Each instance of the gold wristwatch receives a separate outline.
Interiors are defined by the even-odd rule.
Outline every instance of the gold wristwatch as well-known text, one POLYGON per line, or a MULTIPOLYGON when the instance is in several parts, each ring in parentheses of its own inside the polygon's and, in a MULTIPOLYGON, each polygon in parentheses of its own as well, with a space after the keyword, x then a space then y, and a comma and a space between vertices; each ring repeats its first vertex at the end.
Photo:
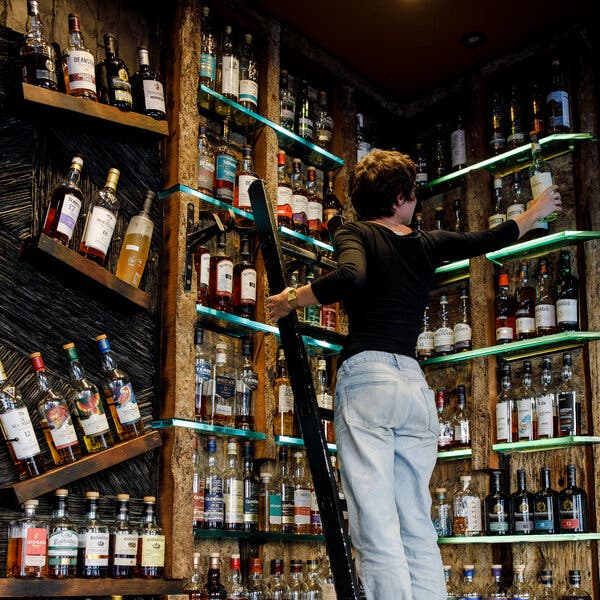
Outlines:
POLYGON ((290 288, 287 293, 287 300, 292 308, 294 310, 298 309, 297 297, 297 293, 296 288, 290 288))

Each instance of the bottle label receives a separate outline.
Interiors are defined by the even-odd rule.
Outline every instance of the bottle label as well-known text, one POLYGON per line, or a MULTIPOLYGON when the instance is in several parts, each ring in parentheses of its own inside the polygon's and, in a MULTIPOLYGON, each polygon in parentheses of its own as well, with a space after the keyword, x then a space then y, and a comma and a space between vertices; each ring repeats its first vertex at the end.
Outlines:
POLYGON ((479 497, 475 496, 467 496, 465 500, 467 511, 467 531, 470 533, 478 533, 481 531, 482 527, 481 502, 479 497))
POLYGON ((283 186, 278 186, 277 193, 277 217, 286 217, 290 219, 292 218, 292 210, 293 194, 291 189, 287 187, 283 186))
POLYGON ((523 398, 518 400, 517 401, 517 409, 518 431, 519 439, 524 439, 533 440, 533 408, 534 398, 523 398))
MULTIPOLYGON (((356 157, 358 162, 368 155, 371 149, 371 147, 369 143, 365 141, 360 141, 357 146, 357 153, 356 157)), ((420 183, 419 177, 422 177, 423 173, 417 173, 416 179, 417 183, 420 183)), ((425 174, 425 183, 427 180, 427 174, 425 174)))
POLYGON ((538 437, 554 437, 555 434, 554 429, 553 417, 554 411, 554 394, 545 394, 537 397, 536 407, 537 411, 538 437))
POLYGON ((156 80, 145 80, 143 82, 143 92, 146 110, 148 110, 166 113, 163 84, 156 80))
POLYGON ((317 393, 316 396, 318 407, 331 410, 333 409, 333 396, 329 392, 323 391, 324 392, 317 393))
POLYGON ((130 249, 139 252, 141 248, 136 244, 135 246, 131 247, 126 244, 132 240, 133 236, 138 236, 146 239, 150 239, 152 235, 154 226, 151 220, 140 215, 135 215, 131 220, 126 231, 126 236, 124 241, 126 249, 130 249))
POLYGON ((227 297, 231 297, 233 289, 233 262, 228 259, 218 261, 216 269, 216 293, 227 297))
POLYGON ((525 211, 525 207, 524 204, 518 203, 514 203, 510 205, 509 205, 507 209, 507 219, 512 219, 525 211))
MULTIPOLYGON (((542 220, 538 220, 535 224, 534 229, 538 230, 542 229, 543 230, 548 230, 549 226, 548 221, 542 220)), ((531 201, 530 201, 526 203, 527 210, 528 208, 529 210, 531 203, 531 201)))
POLYGON ((496 328, 496 343, 512 342, 514 339, 514 332, 512 327, 508 327, 504 326, 505 327, 500 327, 496 328))
POLYGON ((573 511, 562 511, 561 509, 560 514, 561 515, 560 522, 560 529, 565 532, 572 531, 578 531, 580 528, 580 518, 571 518, 563 517, 563 514, 572 514, 573 511))
POLYGON ((269 523, 272 525, 281 525, 282 521, 282 511, 281 494, 269 494, 269 523))
POLYGON ((113 90, 114 96, 116 101, 126 103, 130 105, 133 103, 131 91, 131 86, 129 82, 125 80, 121 77, 113 77, 111 80, 111 85, 113 90))
POLYGON ((142 535, 140 540, 142 551, 140 565, 142 567, 152 567, 157 568, 164 567, 165 557, 165 535, 142 535))
POLYGON ((569 99, 568 92, 561 90, 556 90, 548 94, 546 98, 546 104, 552 107, 549 111, 550 113, 548 120, 549 129, 554 129, 563 127, 570 128, 569 99))
POLYGON ((212 157, 204 156, 200 156, 198 164, 199 169, 198 180, 198 187, 201 189, 212 190, 214 181, 215 169, 214 159, 212 157))
POLYGON ((530 182, 531 190, 533 198, 538 197, 544 190, 553 185, 553 180, 551 172, 539 172, 534 175, 530 177, 530 182))
POLYGON ((323 305, 321 308, 321 327, 330 331, 335 331, 337 318, 337 313, 335 305, 323 305))
POLYGON ((251 104, 255 107, 257 107, 258 97, 258 83, 255 81, 247 79, 241 79, 239 85, 239 99, 241 103, 243 101, 251 104))
POLYGON ((314 306, 309 306, 304 308, 304 321, 309 324, 313 325, 320 326, 321 319, 320 314, 320 306, 316 305, 312 305, 314 306))
POLYGON ((282 489, 282 525, 294 525, 294 489, 293 485, 282 484, 282 489))
POLYGON ((448 327, 441 327, 435 330, 434 337, 434 343, 435 351, 439 353, 444 352, 453 352, 454 337, 454 333, 452 329, 448 327))
POLYGON ((68 90, 87 90, 96 93, 95 68, 94 56, 89 52, 82 50, 70 50, 66 56, 66 62, 68 77, 68 90))
POLYGON ((84 547, 84 565, 90 567, 101 567, 108 566, 109 542, 109 534, 104 532, 88 532, 81 535, 79 545, 84 547))
POLYGON ((502 213, 498 213, 496 214, 491 215, 488 219, 488 225, 489 229, 493 229, 492 228, 505 222, 506 220, 506 215, 502 213))
POLYGON ((281 384, 279 388, 278 393, 278 410, 280 413, 293 412, 294 410, 294 399, 292 390, 291 386, 285 384, 281 384))
POLYGON ((324 122, 320 124, 317 134, 317 139, 318 143, 322 144, 326 144, 331 142, 333 138, 333 122, 331 118, 327 118, 324 122))
POLYGON ((556 316, 558 324, 578 325, 578 301, 575 299, 559 299, 556 303, 556 316))
POLYGON ((28 411, 26 407, 23 407, 0 414, 0 422, 7 441, 9 440, 17 460, 24 460, 33 457, 41 452, 28 411))
POLYGON ((472 331, 470 325, 465 323, 457 323, 454 327, 454 343, 457 349, 469 346, 471 342, 472 336, 472 331))
POLYGON ((452 442, 452 428, 450 422, 441 420, 439 424, 438 441, 438 450, 445 450, 449 449, 452 442))
POLYGON ((113 564, 119 566, 131 566, 135 567, 138 543, 138 538, 137 534, 125 533, 115 533, 115 542, 113 564))
POLYGON ((48 548, 48 562, 49 566, 58 566, 63 565, 74 566, 77 564, 78 536, 74 530, 65 530, 67 529, 54 532, 49 535, 48 548))
POLYGON ((204 516, 204 522, 222 522, 224 514, 223 489, 223 481, 221 477, 215 476, 208 476, 205 480, 204 516))
POLYGON ((417 344, 416 346, 418 354, 427 353, 433 351, 435 346, 434 343, 434 335, 432 331, 425 331, 420 333, 417 339, 417 344))
POLYGON ((247 302, 256 302, 256 284, 257 276, 255 268, 246 268, 241 272, 240 281, 240 290, 241 300, 247 302))
POLYGON ((540 304, 535 306, 535 318, 536 328, 539 329, 554 327, 556 327, 556 310, 554 304, 540 304))
POLYGON ((92 210, 87 219, 83 236, 83 243, 88 247, 93 248, 105 255, 107 254, 110 242, 113 234, 117 219, 115 215, 109 210, 95 205, 92 210))
POLYGON ((488 512, 488 529, 494 533, 508 533, 509 529, 509 519, 508 515, 505 511, 503 504, 498 503, 491 506, 491 512, 488 512))
POLYGON ((200 258, 199 281, 198 280, 199 285, 204 285, 208 286, 210 278, 210 253, 206 252, 207 253, 202 254, 200 258))
POLYGON ((494 132, 491 139, 490 144, 492 148, 498 151, 502 151, 506 149, 507 143, 506 137, 504 133, 498 132, 494 132))
POLYGON ((233 399, 235 395, 236 381, 234 377, 230 377, 219 374, 215 376, 215 403, 218 407, 223 408, 225 412, 221 412, 221 414, 232 414, 232 410, 233 399))
POLYGON ((497 442, 507 442, 511 441, 509 403, 507 402, 499 402, 496 406, 496 436, 497 442))
POLYGON ((454 441, 460 443, 461 445, 470 444, 470 425, 468 420, 461 420, 454 426, 454 441))
POLYGON ((68 407, 64 404, 59 404, 44 410, 45 419, 50 430, 52 441, 56 449, 58 450, 72 446, 77 445, 78 441, 76 433, 71 418, 68 407))
POLYGON ((297 194, 292 194, 292 217, 293 223, 301 225, 307 225, 308 200, 305 195, 297 194))
POLYGON ((518 508, 518 512, 515 513, 514 520, 514 527, 515 533, 529 533, 533 532, 534 528, 533 521, 533 517, 529 510, 529 505, 527 501, 523 501, 523 502, 518 508))
POLYGON ((208 54, 202 53, 200 59, 200 77, 209 79, 213 83, 215 79, 216 67, 216 56, 213 54, 208 54))
POLYGON ((306 489, 296 489, 294 492, 294 522, 296 526, 310 525, 311 499, 310 490, 306 489))
POLYGON ((312 139, 313 135, 313 123, 312 119, 305 117, 300 117, 298 120, 298 131, 300 136, 304 138, 308 138, 312 139))
POLYGON ((307 214, 309 226, 319 227, 322 222, 323 218, 323 207, 321 202, 308 200, 307 209, 307 214))
POLYGON ((258 486, 255 481, 245 481, 245 488, 243 500, 243 523, 258 523, 258 486))
POLYGON ((115 385, 110 385, 112 397, 116 405, 117 415, 121 424, 126 425, 140 420, 141 416, 139 408, 131 383, 128 383, 121 386, 115 385))
POLYGON ((80 213, 82 203, 79 198, 72 194, 65 194, 57 226, 57 231, 67 236, 69 240, 71 239, 80 213))
POLYGON ((224 496, 224 521, 230 524, 234 524, 242 523, 244 519, 243 508, 243 481, 240 479, 230 478, 225 481, 226 489, 224 496))
POLYGON ((97 392, 88 396, 80 396, 76 399, 75 404, 77 411, 79 420, 85 435, 92 437, 109 431, 109 426, 102 402, 100 394, 97 392))
POLYGON ((531 333, 535 333, 536 329, 535 330, 536 325, 535 318, 529 317, 518 317, 516 320, 516 327, 517 335, 531 333))
POLYGON ((335 585, 333 581, 326 580, 322 582, 322 600, 337 600, 337 594, 335 589, 335 585))
POLYGON ((452 535, 450 508, 449 504, 434 504, 433 509, 434 513, 432 519, 438 537, 447 537, 452 535))
POLYGON ((229 55, 223 55, 221 63, 221 72, 222 80, 221 93, 224 95, 231 95, 237 99, 239 95, 239 62, 236 57, 229 55))
POLYGON ((534 530, 544 532, 552 531, 555 529, 554 516, 554 508, 551 503, 552 502, 551 498, 548 498, 544 501, 538 501, 535 507, 534 518, 534 530))
POLYGON ((217 182, 223 182, 231 184, 231 194, 233 194, 233 188, 235 184, 236 174, 236 161, 234 157, 226 153, 219 153, 216 157, 216 177, 217 182))
POLYGON ((25 567, 44 567, 46 563, 46 558, 48 534, 47 529, 39 527, 31 527, 27 529, 25 541, 25 567))
POLYGON ((238 199, 237 206, 242 209, 251 209, 251 204, 249 196, 248 188, 257 178, 253 175, 240 175, 238 178, 238 199))
POLYGON ((578 434, 578 424, 577 395, 576 391, 569 391, 565 392, 558 392, 557 398, 560 436, 572 436, 578 434))
POLYGON ((195 482, 195 490, 193 493, 193 521, 195 525, 203 524, 204 520, 204 509, 205 503, 204 496, 205 492, 204 487, 204 478, 199 477, 197 482, 195 482))
POLYGON ((453 168, 459 166, 466 165, 466 150, 465 129, 459 129, 452 132, 450 136, 451 152, 451 164, 453 168))

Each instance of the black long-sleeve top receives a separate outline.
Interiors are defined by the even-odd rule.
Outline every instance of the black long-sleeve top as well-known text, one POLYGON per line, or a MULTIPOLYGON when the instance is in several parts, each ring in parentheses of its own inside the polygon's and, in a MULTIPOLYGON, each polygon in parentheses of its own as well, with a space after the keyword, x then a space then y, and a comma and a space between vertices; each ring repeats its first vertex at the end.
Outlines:
POLYGON ((435 270, 445 260, 453 261, 477 256, 503 247, 516 241, 519 236, 518 226, 514 220, 509 220, 488 231, 461 233, 443 231, 417 232, 401 235, 380 224, 364 221, 348 223, 338 229, 335 236, 336 269, 312 282, 312 290, 321 304, 343 301, 349 320, 349 332, 340 357, 340 363, 350 356, 366 350, 382 351, 415 357, 415 347, 435 270))

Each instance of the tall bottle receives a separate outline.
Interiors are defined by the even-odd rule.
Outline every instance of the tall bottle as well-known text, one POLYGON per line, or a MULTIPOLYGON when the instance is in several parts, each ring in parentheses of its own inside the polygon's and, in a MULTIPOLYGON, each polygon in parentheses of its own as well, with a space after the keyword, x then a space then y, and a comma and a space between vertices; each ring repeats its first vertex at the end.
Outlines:
POLYGON ((447 166, 446 151, 444 140, 443 129, 442 123, 438 123, 435 125, 436 129, 432 152, 432 170, 433 178, 436 179, 440 178, 446 175, 448 170, 447 166))
POLYGON ((535 130, 538 135, 539 139, 543 138, 546 134, 545 98, 540 88, 540 84, 538 80, 534 79, 531 84, 530 97, 531 130, 535 130))
POLYGON ((518 282, 516 290, 516 336, 517 340, 523 340, 532 338, 536 336, 535 307, 535 288, 529 284, 529 272, 527 259, 519 262, 519 269, 518 282))
POLYGON ((510 496, 510 508, 513 524, 513 532, 516 534, 529 534, 534 533, 534 505, 533 494, 527 490, 526 479, 526 473, 524 469, 517 469, 517 490, 510 496))
POLYGON ((556 317, 556 309, 552 287, 549 280, 548 267, 548 262, 546 258, 538 258, 538 273, 536 289, 535 315, 536 325, 536 330, 538 335, 549 335, 557 332, 556 317))
POLYGON ((226 459, 227 463, 223 473, 224 522, 223 529, 233 531, 242 530, 243 526, 243 475, 239 460, 239 449, 238 442, 233 438, 227 438, 226 459))
POLYGON ((451 449, 453 434, 449 401, 446 401, 444 389, 437 389, 435 393, 435 400, 438 417, 438 440, 437 447, 439 452, 447 451, 451 449))
POLYGON ((446 495, 447 489, 442 487, 435 490, 434 500, 432 504, 432 521, 438 537, 450 537, 452 534, 452 514, 451 507, 446 495))
POLYGON ((536 397, 537 437, 540 438, 552 438, 559 435, 557 404, 552 381, 552 364, 549 357, 542 357, 542 367, 541 378, 536 397))
POLYGON ((151 117, 157 120, 166 120, 166 111, 164 91, 163 85, 159 78, 159 74, 150 67, 149 53, 146 47, 140 46, 137 50, 137 57, 139 66, 137 71, 132 76, 131 81, 134 111, 151 117))
POLYGON ((109 560, 109 528, 98 518, 98 506, 99 492, 89 490, 86 494, 86 514, 78 529, 78 553, 77 562, 78 576, 86 578, 102 578, 108 576, 109 560))
POLYGON ((77 567, 78 536, 75 524, 69 519, 67 502, 68 496, 68 489, 58 489, 54 491, 56 502, 52 517, 48 524, 48 576, 54 578, 67 578, 76 576, 77 567))
POLYGON ((454 332, 450 325, 448 305, 448 295, 442 294, 439 301, 438 322, 438 326, 434 333, 434 343, 436 356, 444 356, 454 352, 454 332))
MULTIPOLYGON (((321 408, 332 411, 334 407, 333 402, 333 398, 327 370, 327 363, 324 357, 319 357, 317 363, 317 369, 315 379, 315 393, 318 406, 321 408)), ((329 420, 322 419, 321 423, 324 431, 326 441, 329 443, 335 443, 334 435, 333 422, 329 420)))
POLYGON ((569 95, 562 66, 558 58, 554 58, 551 65, 552 71, 552 76, 551 89, 546 98, 547 129, 549 134, 560 133, 567 133, 571 131, 570 105, 569 95))
POLYGON ((286 161, 286 154, 284 150, 278 150, 278 164, 277 211, 277 225, 280 227, 284 226, 290 228, 292 227, 292 217, 293 195, 290 179, 289 179, 286 161))
POLYGON ((509 134, 507 138, 507 148, 510 149, 517 148, 525 143, 525 134, 523 130, 522 116, 522 104, 521 93, 518 86, 514 84, 511 87, 509 107, 509 134))
POLYGON ((236 429, 250 430, 254 430, 254 395, 259 383, 258 377, 252 361, 252 338, 248 336, 242 339, 242 351, 243 363, 236 379, 236 390, 234 412, 234 425, 236 429))
POLYGON ((213 196, 213 190, 215 171, 215 163, 214 152, 206 134, 206 125, 200 124, 198 134, 198 183, 197 188, 200 192, 210 196, 213 196))
POLYGON ((278 471, 278 475, 276 484, 281 497, 281 531, 284 533, 295 533, 295 518, 294 495, 295 491, 294 480, 290 469, 289 458, 289 453, 288 448, 280 445, 278 453, 278 461, 277 465, 278 471))
POLYGON ((281 532, 281 495, 277 483, 272 481, 272 475, 268 472, 263 472, 260 476, 260 484, 258 500, 259 502, 259 515, 258 530, 262 532, 281 532))
POLYGON ((210 266, 211 252, 205 243, 201 243, 194 251, 194 264, 196 287, 196 302, 203 306, 209 306, 210 266))
POLYGON ((309 480, 310 476, 306 471, 305 457, 303 452, 301 450, 294 452, 293 459, 294 508, 294 532, 298 534, 305 534, 310 533, 311 499, 311 491, 310 493, 311 484, 309 480))
POLYGON ((97 84, 99 101, 108 105, 114 106, 124 111, 130 111, 133 106, 133 102, 129 77, 129 72, 125 63, 119 56, 118 51, 118 40, 115 34, 105 32, 104 37, 105 59, 97 65, 97 84))
POLYGON ((471 447, 470 428, 470 421, 469 414, 466 407, 467 402, 466 397, 466 386, 460 383, 457 387, 457 407, 452 417, 451 423, 452 429, 452 449, 461 449, 471 447))
MULTIPOLYGON (((237 175, 237 182, 235 188, 234 199, 233 203, 235 207, 248 213, 252 213, 252 207, 248 190, 250 186, 257 178, 254 172, 251 146, 245 145, 242 151, 242 161, 240 169, 237 175)), ((246 229, 254 226, 254 222, 249 218, 236 215, 235 220, 238 229, 246 229)))
POLYGON ((254 446, 252 440, 244 440, 242 444, 242 451, 243 465, 242 469, 243 485, 243 522, 242 531, 253 532, 258 531, 259 511, 259 479, 254 468, 254 446))
POLYGON ((214 425, 225 427, 234 427, 235 421, 235 410, 236 376, 235 372, 229 364, 226 343, 221 342, 216 344, 216 348, 212 382, 211 413, 210 417, 207 421, 214 425))
POLYGON ((192 456, 193 473, 192 488, 192 501, 193 513, 192 520, 193 530, 198 529, 203 527, 204 523, 205 480, 206 474, 205 470, 206 462, 206 454, 200 453, 200 441, 201 439, 199 434, 194 434, 194 450, 192 456))
POLYGON ((525 211, 525 207, 524 192, 521 183, 521 171, 517 171, 513 174, 511 190, 511 202, 507 207, 506 215, 507 219, 512 219, 525 211))
POLYGON ((164 574, 165 550, 165 536, 162 529, 157 523, 155 510, 156 500, 155 496, 147 496, 143 497, 144 511, 138 530, 139 534, 138 543, 138 552, 136 564, 136 576, 142 578, 151 579, 162 578, 164 574))
POLYGON ((87 215, 85 226, 79 248, 79 253, 102 266, 106 258, 117 221, 120 208, 120 204, 116 195, 116 190, 120 175, 120 171, 112 167, 109 172, 103 189, 97 191, 93 199, 87 215))
POLYGON ((557 533, 559 528, 558 505, 558 493, 551 488, 550 477, 550 469, 545 466, 540 469, 540 489, 535 494, 533 499, 534 513, 534 532, 537 534, 547 534, 557 533))
POLYGON ((239 75, 239 103, 249 110, 256 111, 258 107, 258 96, 259 92, 258 75, 258 64, 256 59, 254 43, 252 34, 245 33, 240 48, 239 75))
POLYGON ((203 6, 201 17, 201 34, 200 63, 199 84, 204 85, 211 89, 215 89, 217 54, 217 40, 213 28, 209 6, 203 6))
POLYGON ((514 565, 513 570, 513 585, 509 588, 508 593, 509 597, 513 600, 534 600, 534 593, 526 582, 524 577, 525 565, 514 565))
POLYGON ((468 288, 464 286, 460 288, 459 297, 459 319, 455 324, 453 330, 455 352, 460 352, 467 351, 472 349, 472 333, 470 323, 470 312, 468 288))
POLYGON ((563 364, 561 382, 556 391, 556 398, 558 418, 558 434, 561 436, 576 436, 581 435, 581 402, 580 397, 573 382, 572 357, 571 352, 564 352, 562 359, 563 364))
POLYGON ((516 441, 517 437, 517 425, 513 417, 514 407, 514 395, 511 389, 511 370, 510 363, 504 362, 501 368, 501 390, 497 398, 496 405, 496 441, 500 443, 507 443, 516 441))
POLYGON ((122 243, 115 274, 118 278, 135 287, 139 287, 146 264, 150 248, 154 225, 150 217, 151 206, 156 197, 156 192, 147 189, 145 196, 142 210, 130 220, 122 243))
POLYGON ((557 325, 559 331, 579 331, 579 281, 577 277, 572 274, 570 254, 568 250, 562 250, 560 253, 560 261, 559 271, 556 283, 556 307, 557 325))
POLYGON ((79 156, 74 156, 67 177, 52 190, 43 226, 42 233, 68 246, 72 238, 83 203, 83 195, 79 186, 79 181, 84 160, 79 156))
POLYGON ((277 406, 273 421, 274 435, 281 436, 293 436, 295 432, 294 397, 287 369, 283 348, 279 347, 276 368, 276 376, 274 381, 273 390, 274 395, 277 406))
POLYGON ((332 147, 334 123, 329 108, 327 94, 325 91, 319 91, 317 97, 317 103, 315 128, 316 132, 316 144, 329 152, 331 152, 332 147))
POLYGON ((491 472, 490 485, 490 493, 486 496, 484 500, 486 523, 486 535, 507 535, 511 532, 510 523, 510 499, 508 495, 502 491, 501 482, 502 473, 498 470, 491 472))
POLYGON ((137 555, 138 537, 138 533, 137 529, 129 520, 129 494, 117 494, 117 508, 116 517, 110 528, 110 534, 109 569, 110 577, 119 578, 130 578, 134 576, 137 555))
POLYGON ((79 14, 72 13, 68 14, 69 31, 67 44, 62 56, 62 65, 64 81, 67 94, 77 97, 97 101, 97 93, 95 71, 95 60, 93 55, 85 45, 82 33, 79 14))
POLYGON ((506 589, 502 582, 502 564, 493 564, 491 567, 492 582, 488 588, 485 591, 483 595, 483 600, 509 600, 506 589))
MULTIPOLYGON (((538 135, 533 130, 530 134, 531 143, 532 163, 529 168, 528 172, 532 195, 533 199, 537 197, 546 189, 554 184, 552 170, 551 166, 544 158, 541 145, 538 140, 538 135)), ((558 219, 558 214, 554 212, 544 218, 543 221, 552 221, 558 219)))
POLYGON ((293 169, 291 177, 292 195, 292 228, 296 231, 307 236, 308 230, 308 197, 304 180, 301 169, 301 161, 297 158, 293 158, 293 169))
POLYGON ((429 180, 427 154, 425 148, 425 146, 421 141, 415 145, 415 156, 414 160, 416 172, 415 184, 419 187, 426 185, 429 180))
POLYGON ((567 581, 568 583, 568 588, 559 598, 559 600, 591 600, 591 597, 587 591, 581 589, 581 574, 580 570, 569 570, 567 581))
POLYGON ((232 312, 233 296, 233 280, 234 268, 232 258, 226 253, 227 235, 224 231, 217 234, 217 252, 210 257, 209 293, 210 307, 228 313, 232 312))
POLYGON ((307 174, 306 191, 308 199, 307 212, 307 221, 308 235, 316 239, 320 239, 321 235, 323 218, 323 200, 319 192, 316 177, 316 170, 314 166, 307 167, 307 174))
POLYGON ((223 528, 224 516, 223 477, 217 462, 217 442, 215 436, 208 436, 206 446, 207 454, 207 466, 205 474, 204 495, 204 518, 203 527, 206 529, 219 529, 223 528))
POLYGON ((238 315, 250 319, 255 319, 255 314, 257 291, 257 273, 251 259, 250 242, 249 236, 246 232, 240 235, 240 256, 241 260, 234 266, 233 273, 233 311, 238 315))
POLYGON ((309 88, 307 80, 303 79, 300 83, 298 100, 296 106, 296 119, 295 126, 297 135, 309 142, 313 142, 315 138, 315 132, 313 116, 314 115, 313 102, 309 94, 309 88))
POLYGON ((493 204, 491 213, 488 219, 488 225, 490 229, 506 221, 506 216, 503 198, 503 186, 501 177, 494 177, 493 186, 493 204))
POLYGON ((239 98, 239 58, 233 42, 232 29, 231 25, 225 25, 223 33, 219 64, 219 69, 217 73, 218 81, 220 85, 218 85, 218 91, 225 97, 237 102, 239 98))
POLYGON ((214 154, 215 162, 215 170, 214 193, 216 199, 232 206, 234 200, 237 164, 236 159, 229 147, 229 121, 226 117, 223 121, 220 143, 214 154))
POLYGON ((492 155, 497 155, 506 151, 507 147, 507 140, 505 130, 505 117, 500 96, 498 92, 494 92, 491 97, 491 133, 490 147, 492 155))
POLYGON ((566 469, 567 479, 566 487, 559 492, 558 499, 559 525, 561 533, 580 533, 588 531, 588 520, 587 497, 585 490, 576 486, 576 466, 573 464, 569 464, 566 469))
POLYGON ((482 519, 481 500, 477 493, 471 487, 471 475, 460 475, 460 482, 461 488, 455 495, 453 503, 453 532, 455 536, 476 536, 481 534, 483 524, 482 519))
POLYGON ((457 122, 456 127, 450 134, 450 144, 451 166, 453 171, 456 171, 465 168, 467 164, 466 139, 462 113, 457 114, 457 122))
POLYGON ((296 100, 296 94, 289 82, 287 70, 280 70, 280 86, 279 90, 280 110, 280 122, 281 126, 293 132, 295 128, 296 100))
POLYGON ((327 184, 323 199, 323 212, 322 235, 323 241, 330 243, 330 238, 328 228, 329 220, 335 216, 342 213, 342 204, 334 193, 333 184, 333 172, 329 171, 327 174, 327 184))
POLYGON ((509 292, 509 277, 506 269, 500 269, 498 291, 496 298, 495 305, 495 320, 496 344, 510 343, 516 339, 516 320, 515 313, 516 309, 514 297, 509 292))
POLYGON ((515 391, 515 401, 513 409, 516 414, 512 416, 516 420, 517 426, 517 439, 520 441, 529 441, 537 439, 536 393, 533 386, 532 365, 530 360, 524 360, 522 365, 521 384, 515 391))
POLYGON ((35 515, 39 501, 34 499, 25 501, 22 506, 24 513, 23 517, 10 525, 7 553, 7 576, 22 578, 39 578, 46 577, 48 573, 47 560, 48 538, 48 524, 35 515))
POLYGON ((434 341, 434 333, 431 327, 429 313, 429 305, 427 305, 424 310, 421 330, 417 338, 416 351, 416 355, 419 360, 433 357, 435 348, 434 341))

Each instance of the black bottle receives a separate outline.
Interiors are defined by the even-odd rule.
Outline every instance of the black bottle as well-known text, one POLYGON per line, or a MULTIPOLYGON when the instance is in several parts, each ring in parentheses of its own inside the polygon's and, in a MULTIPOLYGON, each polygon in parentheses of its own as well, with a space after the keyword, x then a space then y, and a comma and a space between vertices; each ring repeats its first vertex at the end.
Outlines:
POLYGON ((509 496, 505 493, 501 491, 501 478, 502 474, 500 470, 492 472, 490 482, 490 494, 484 499, 486 526, 486 535, 506 535, 510 533, 510 516, 509 512, 510 500, 509 496))
POLYGON ((511 495, 511 511, 513 528, 514 534, 528 534, 533 533, 534 527, 534 511, 533 494, 527 491, 526 486, 526 475, 524 469, 517 469, 517 491, 511 495))
POLYGON ((114 106, 124 111, 130 111, 133 107, 133 102, 129 77, 129 72, 123 60, 118 57, 118 42, 116 36, 111 33, 104 33, 105 60, 101 62, 97 65, 97 69, 96 78, 98 90, 98 98, 102 103, 114 106))
POLYGON ((576 466, 572 464, 567 465, 567 485, 559 494, 558 503, 559 507, 560 533, 582 533, 588 531, 587 507, 587 498, 585 490, 576 486, 576 466))
POLYGON ((151 70, 150 66, 148 50, 144 47, 139 47, 137 51, 138 55, 139 69, 131 78, 134 110, 139 113, 144 114, 158 120, 166 120, 166 115, 165 101, 163 85, 159 80, 158 74, 151 70))
POLYGON ((558 527, 558 493, 551 488, 550 481, 550 469, 544 465, 541 469, 540 481, 541 485, 540 489, 534 496, 534 530, 536 534, 546 533, 550 534, 557 533, 558 527))

